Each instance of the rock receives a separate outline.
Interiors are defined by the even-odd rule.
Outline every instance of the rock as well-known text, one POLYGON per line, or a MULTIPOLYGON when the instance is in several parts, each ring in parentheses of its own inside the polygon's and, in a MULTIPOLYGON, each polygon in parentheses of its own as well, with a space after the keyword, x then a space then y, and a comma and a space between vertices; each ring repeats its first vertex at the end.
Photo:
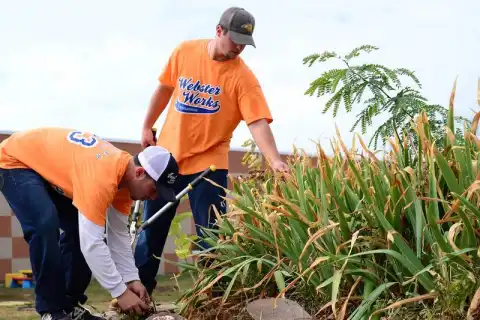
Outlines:
POLYGON ((145 320, 185 320, 183 317, 176 314, 171 313, 167 312, 158 312, 154 314, 147 317, 145 320))
POLYGON ((296 302, 285 298, 268 298, 266 299, 259 299, 247 304, 247 310, 251 317, 252 317, 256 320, 293 320, 291 319, 300 320, 314 319, 296 302))
MULTIPOLYGON (((176 309, 176 305, 172 304, 159 304, 155 306, 155 312, 152 305, 151 313, 146 318, 141 316, 141 319, 148 320, 184 320, 184 318, 172 312, 176 309)), ((130 316, 121 312, 117 302, 112 300, 110 304, 107 312, 105 312, 104 317, 107 320, 136 320, 139 318, 135 316, 130 316)))
POLYGON ((121 316, 117 311, 112 310, 107 310, 103 316, 106 320, 120 320, 121 316))

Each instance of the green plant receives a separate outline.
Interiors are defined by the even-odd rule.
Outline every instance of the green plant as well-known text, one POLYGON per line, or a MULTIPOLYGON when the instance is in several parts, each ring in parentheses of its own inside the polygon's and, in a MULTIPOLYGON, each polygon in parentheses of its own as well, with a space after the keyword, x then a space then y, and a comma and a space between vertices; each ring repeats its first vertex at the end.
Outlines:
POLYGON ((174 242, 176 246, 175 251, 176 255, 181 259, 186 259, 191 253, 191 247, 193 242, 197 240, 198 236, 194 234, 189 236, 186 232, 182 232, 181 223, 186 219, 192 219, 192 212, 183 212, 176 215, 172 221, 168 236, 174 237, 174 242))
MULTIPOLYGON (((417 137, 411 124, 424 111, 428 116, 431 135, 437 146, 441 147, 443 143, 444 128, 447 124, 447 109, 439 105, 427 103, 427 99, 417 90, 421 88, 421 83, 413 71, 403 68, 397 68, 393 69, 380 64, 368 63, 353 66, 353 60, 359 56, 361 52, 369 53, 379 49, 371 45, 363 45, 354 49, 345 56, 340 56, 336 52, 326 51, 320 54, 311 54, 303 59, 303 63, 310 67, 316 62, 325 62, 335 58, 342 62, 346 66, 342 68, 335 68, 325 72, 311 83, 305 94, 312 96, 316 93, 318 97, 328 94, 333 94, 326 103, 322 113, 325 113, 333 107, 333 118, 336 116, 342 101, 347 112, 351 112, 356 102, 364 107, 357 114, 357 119, 351 128, 352 132, 360 123, 362 135, 367 132, 367 127, 371 127, 373 118, 380 115, 387 115, 388 119, 376 129, 370 141, 369 146, 373 143, 375 149, 380 138, 385 146, 388 139, 394 136, 399 139, 402 133, 407 133, 409 138, 414 140, 414 145, 418 144, 417 137), (402 84, 401 77, 410 80, 413 87, 402 84)), ((462 130, 457 130, 457 138, 462 141, 462 130)), ((469 121, 462 117, 456 117, 457 120, 469 121)))
POLYGON ((430 318, 456 319, 474 311, 480 300, 479 277, 480 258, 477 252, 480 243, 477 233, 480 223, 480 184, 477 179, 480 175, 480 141, 476 135, 480 113, 476 114, 471 127, 464 130, 463 146, 459 144, 454 130, 452 98, 442 139, 433 135, 427 113, 422 112, 409 129, 388 140, 392 149, 380 157, 372 152, 358 135, 351 149, 347 149, 337 131, 337 139, 332 142, 333 156, 329 157, 322 146, 318 145, 317 157, 312 159, 296 150, 290 160, 291 174, 279 178, 268 171, 251 179, 234 180, 234 190, 228 190, 229 212, 218 219, 218 230, 207 230, 206 240, 214 250, 202 252, 195 263, 182 263, 185 272, 191 272, 196 280, 192 288, 184 293, 179 301, 182 313, 188 316, 213 308, 221 314, 252 299, 266 296, 289 297, 297 300, 312 314, 327 316, 333 314, 336 319, 378 319, 385 314, 423 314, 430 318), (208 296, 214 286, 223 287, 223 297, 213 298, 208 296), (417 148, 412 148, 413 141, 403 134, 407 131, 416 136, 417 148), (358 155, 355 146, 359 142, 363 151, 358 155), (437 141, 442 141, 443 149, 437 147, 437 141))

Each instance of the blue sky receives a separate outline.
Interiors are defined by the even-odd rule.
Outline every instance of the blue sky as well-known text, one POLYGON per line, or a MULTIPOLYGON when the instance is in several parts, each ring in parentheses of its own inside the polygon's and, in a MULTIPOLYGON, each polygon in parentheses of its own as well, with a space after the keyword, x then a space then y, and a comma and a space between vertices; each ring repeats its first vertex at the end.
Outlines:
MULTIPOLYGON (((349 145, 353 135, 349 131, 355 116, 341 112, 335 120, 330 113, 320 113, 326 100, 303 95, 309 83, 330 67, 341 66, 337 64, 317 64, 310 68, 302 64, 302 58, 312 53, 334 50, 342 54, 361 44, 377 45, 380 50, 367 56, 368 61, 415 70, 423 85, 423 92, 432 103, 447 105, 454 79, 458 76, 456 107, 459 114, 472 118, 472 109, 476 110, 477 83, 480 72, 478 60, 480 29, 477 19, 480 3, 473 1, 450 2, 441 0, 433 1, 326 1, 322 0, 274 1, 149 1, 104 1, 1 0, 0 23, 0 130, 19 130, 43 126, 63 126, 89 130, 110 138, 139 140, 144 115, 159 74, 171 51, 179 42, 188 39, 212 37, 219 17, 224 9, 232 5, 240 5, 253 13, 257 23, 255 33, 257 49, 248 47, 242 56, 256 74, 262 85, 275 119, 272 128, 280 151, 291 152, 293 143, 311 153, 316 149, 313 140, 327 144, 329 138, 335 137, 335 123, 349 145)), ((243 122, 234 133, 231 147, 238 147, 251 135, 243 122)))

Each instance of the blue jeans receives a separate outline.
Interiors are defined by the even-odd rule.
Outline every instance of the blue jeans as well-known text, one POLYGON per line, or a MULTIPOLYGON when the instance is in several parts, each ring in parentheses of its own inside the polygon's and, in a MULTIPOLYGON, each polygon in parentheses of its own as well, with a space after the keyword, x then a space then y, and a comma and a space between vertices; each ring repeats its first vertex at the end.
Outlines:
MULTIPOLYGON (((169 230, 179 204, 178 202, 161 216, 154 221, 150 226, 139 235, 134 253, 136 264, 139 270, 140 279, 147 290, 151 294, 157 283, 155 279, 159 269, 160 261, 157 257, 161 257, 168 235, 169 230)), ((226 205, 223 199, 226 195, 225 191, 205 180, 201 180, 193 189, 188 192, 189 201, 196 227, 196 232, 199 237, 204 236, 201 227, 214 228, 214 224, 216 219, 214 210, 210 208, 213 204, 221 215, 226 212, 226 205)), ((163 207, 167 202, 162 199, 145 201, 144 210, 142 219, 145 221, 163 207)), ((189 175, 179 175, 174 187, 176 195, 180 192, 201 173, 189 175)), ((206 177, 224 188, 227 188, 227 170, 216 170, 206 177)), ((204 249, 210 247, 205 242, 199 241, 197 245, 204 249)))
POLYGON ((35 286, 36 311, 41 314, 46 313, 54 313, 62 311, 70 312, 76 304, 86 302, 86 297, 84 293, 88 286, 91 279, 91 272, 81 252, 79 244, 78 221, 78 210, 72 205, 72 201, 56 192, 41 176, 32 170, 26 169, 0 169, 0 191, 4 196, 20 223, 25 239, 29 246, 29 252, 35 286), (59 228, 63 230, 61 236, 59 228))

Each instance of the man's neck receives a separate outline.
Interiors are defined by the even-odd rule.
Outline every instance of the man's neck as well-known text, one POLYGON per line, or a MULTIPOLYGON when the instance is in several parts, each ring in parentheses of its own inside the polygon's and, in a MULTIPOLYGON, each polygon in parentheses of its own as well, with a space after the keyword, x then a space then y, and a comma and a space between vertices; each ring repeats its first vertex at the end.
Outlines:
POLYGON ((208 54, 210 58, 216 61, 221 62, 229 60, 229 58, 222 55, 218 53, 217 44, 216 39, 213 39, 209 41, 207 47, 208 54))
POLYGON ((133 174, 134 168, 134 164, 132 159, 130 159, 123 174, 122 178, 118 186, 118 189, 120 189, 128 186, 128 182, 133 174))

